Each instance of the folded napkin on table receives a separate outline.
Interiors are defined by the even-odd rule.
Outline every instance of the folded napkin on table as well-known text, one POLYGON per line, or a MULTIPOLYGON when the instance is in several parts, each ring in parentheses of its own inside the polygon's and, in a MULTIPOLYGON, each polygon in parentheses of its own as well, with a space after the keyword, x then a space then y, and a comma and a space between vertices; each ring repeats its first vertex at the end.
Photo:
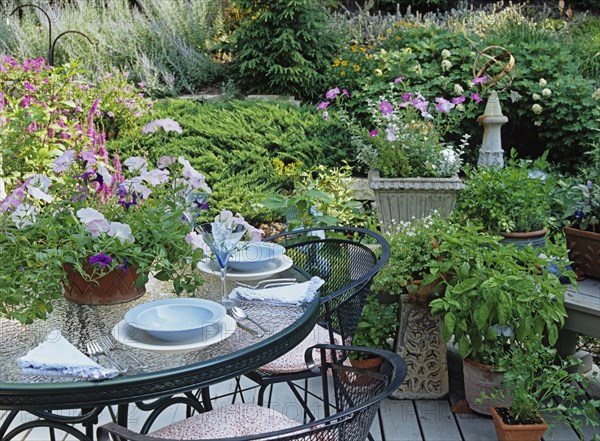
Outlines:
POLYGON ((104 367, 95 362, 81 352, 61 335, 60 331, 56 330, 50 332, 44 341, 16 361, 21 368, 24 375, 62 376, 77 377, 97 380, 115 377, 119 374, 118 370, 104 367))
POLYGON ((291 305, 298 305, 310 302, 314 297, 319 288, 326 282, 318 277, 312 277, 309 281, 301 283, 263 289, 253 289, 242 287, 237 287, 233 289, 229 295, 229 298, 250 301, 262 301, 274 304, 291 305))

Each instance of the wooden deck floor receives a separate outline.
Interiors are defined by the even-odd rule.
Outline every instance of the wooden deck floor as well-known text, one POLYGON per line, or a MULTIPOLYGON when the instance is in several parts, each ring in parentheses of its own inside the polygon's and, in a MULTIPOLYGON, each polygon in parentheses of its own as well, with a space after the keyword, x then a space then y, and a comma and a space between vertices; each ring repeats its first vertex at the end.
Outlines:
MULTIPOLYGON (((451 409, 460 395, 460 390, 458 394, 452 393, 450 398, 435 400, 397 400, 387 399, 382 404, 385 439, 389 441, 484 441, 497 439, 491 419, 477 414, 467 414, 453 413, 451 409)), ((300 410, 284 385, 276 387, 273 397, 272 407, 292 418, 299 419, 300 410)), ((570 441, 578 439, 572 428, 559 423, 552 432, 547 432, 544 441, 570 441)), ((183 406, 178 406, 163 413, 153 428, 158 428, 184 418, 183 406)), ((47 429, 35 429, 15 439, 26 441, 50 441, 47 429)), ((143 412, 136 410, 130 414, 129 426, 134 429, 139 429, 145 419, 143 412)), ((232 390, 233 383, 229 382, 211 390, 216 394, 223 394, 232 390)), ((372 434, 377 441, 382 439, 376 419, 372 429, 372 434)), ((100 424, 110 421, 109 411, 104 411, 100 418, 100 424)), ((595 432, 587 427, 584 440, 592 440, 595 432)), ((24 413, 18 417, 16 422, 19 424, 32 417, 24 413)), ((61 433, 57 435, 57 440, 74 440, 72 436, 65 436, 61 433)), ((253 400, 254 395, 252 391, 244 393, 247 401, 253 400)), ((221 398, 216 405, 224 405, 231 398, 221 398)), ((5 412, 0 411, 0 425, 5 417, 5 412)), ((320 383, 314 383, 311 388, 317 390, 320 383)))

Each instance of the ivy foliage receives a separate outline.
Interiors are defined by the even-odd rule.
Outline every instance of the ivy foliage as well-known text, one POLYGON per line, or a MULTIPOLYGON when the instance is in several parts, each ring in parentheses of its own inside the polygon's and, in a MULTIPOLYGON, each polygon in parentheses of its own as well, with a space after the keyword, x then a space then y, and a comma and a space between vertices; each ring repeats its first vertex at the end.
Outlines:
POLYGON ((263 208, 255 208, 255 204, 269 194, 285 189, 289 184, 287 178, 279 173, 278 164, 302 164, 307 168, 320 164, 334 166, 349 156, 350 143, 345 132, 325 123, 317 112, 311 107, 298 107, 286 102, 276 101, 235 100, 220 102, 200 102, 182 99, 169 99, 156 102, 151 119, 172 118, 180 124, 183 130, 181 135, 161 132, 156 135, 139 135, 111 142, 108 146, 122 157, 133 155, 145 155, 154 161, 163 155, 186 156, 195 168, 205 174, 213 192, 211 199, 210 215, 224 208, 242 213, 249 221, 270 219, 274 214, 263 208))
POLYGON ((231 37, 232 43, 230 49, 233 57, 232 70, 237 73, 240 87, 244 92, 292 95, 299 99, 311 98, 324 87, 324 73, 329 65, 338 46, 327 26, 327 12, 319 0, 237 0, 233 3, 240 13, 238 24, 231 37))

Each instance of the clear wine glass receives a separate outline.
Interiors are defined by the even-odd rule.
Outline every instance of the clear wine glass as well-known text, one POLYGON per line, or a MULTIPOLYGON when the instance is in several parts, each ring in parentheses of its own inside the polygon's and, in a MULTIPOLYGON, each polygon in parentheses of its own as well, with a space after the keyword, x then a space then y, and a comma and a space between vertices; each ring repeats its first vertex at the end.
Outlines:
POLYGON ((237 245, 247 230, 241 225, 234 224, 229 227, 222 224, 214 223, 205 223, 197 226, 197 232, 202 235, 203 239, 210 248, 220 268, 221 288, 221 298, 219 303, 226 308, 230 308, 240 303, 236 300, 228 298, 226 283, 227 264, 231 255, 235 250, 237 245))

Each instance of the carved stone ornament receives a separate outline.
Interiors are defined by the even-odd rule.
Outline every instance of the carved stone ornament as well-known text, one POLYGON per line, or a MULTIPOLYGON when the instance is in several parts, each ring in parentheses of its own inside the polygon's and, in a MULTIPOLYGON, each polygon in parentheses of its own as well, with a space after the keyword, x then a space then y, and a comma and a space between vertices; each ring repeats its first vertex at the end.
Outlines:
POLYGON ((441 331, 443 326, 442 317, 432 316, 428 307, 412 303, 407 294, 401 295, 402 309, 397 341, 398 341, 396 352, 404 358, 408 367, 408 374, 402 385, 393 393, 393 397, 399 399, 437 399, 446 395, 449 390, 449 385, 447 359, 447 347, 441 336, 441 331))

